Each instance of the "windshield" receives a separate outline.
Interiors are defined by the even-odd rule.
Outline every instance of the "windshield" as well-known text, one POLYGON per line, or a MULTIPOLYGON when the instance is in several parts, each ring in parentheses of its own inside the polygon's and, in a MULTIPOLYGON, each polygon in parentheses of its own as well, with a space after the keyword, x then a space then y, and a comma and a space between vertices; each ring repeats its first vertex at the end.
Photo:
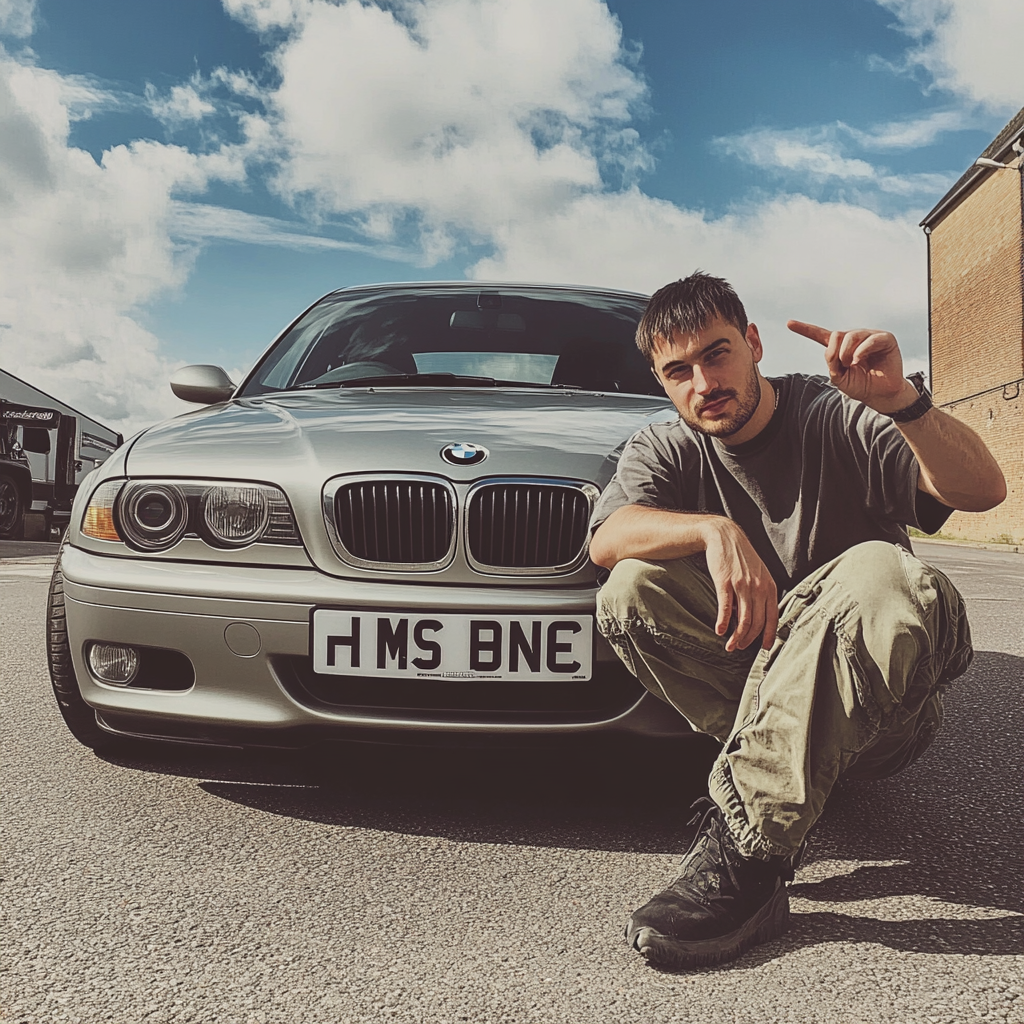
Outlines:
POLYGON ((664 395, 635 345, 634 334, 646 300, 628 295, 499 287, 472 288, 387 288, 332 295, 320 302, 280 339, 249 377, 239 394, 249 396, 302 388, 369 386, 477 386, 573 387, 598 391, 664 395))

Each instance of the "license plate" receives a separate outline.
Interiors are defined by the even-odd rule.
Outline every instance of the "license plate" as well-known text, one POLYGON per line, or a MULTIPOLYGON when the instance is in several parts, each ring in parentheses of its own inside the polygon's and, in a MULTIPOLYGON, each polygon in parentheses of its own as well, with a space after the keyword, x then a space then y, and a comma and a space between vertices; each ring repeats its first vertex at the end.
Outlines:
POLYGON ((592 674, 593 616, 432 614, 428 615, 317 608, 312 615, 313 668, 316 673, 344 675, 459 680, 527 680, 534 681, 589 680, 592 674))

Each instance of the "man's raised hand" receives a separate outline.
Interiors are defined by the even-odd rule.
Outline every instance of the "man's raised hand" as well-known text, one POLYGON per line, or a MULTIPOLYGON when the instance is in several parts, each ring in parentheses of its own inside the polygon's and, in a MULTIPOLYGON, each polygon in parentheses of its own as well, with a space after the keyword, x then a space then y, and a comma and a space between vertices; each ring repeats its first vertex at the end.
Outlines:
POLYGON ((788 320, 787 325, 789 329, 824 346, 826 362, 832 383, 847 395, 880 412, 891 413, 907 406, 917 399, 917 393, 912 384, 904 378, 902 357, 895 337, 889 332, 866 329, 846 331, 830 331, 825 328, 796 320, 788 320))

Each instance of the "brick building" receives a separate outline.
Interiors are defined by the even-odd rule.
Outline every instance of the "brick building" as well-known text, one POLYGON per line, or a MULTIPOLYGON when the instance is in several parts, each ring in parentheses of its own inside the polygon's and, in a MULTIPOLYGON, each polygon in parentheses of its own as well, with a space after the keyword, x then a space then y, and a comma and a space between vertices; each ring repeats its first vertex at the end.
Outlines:
POLYGON ((1008 483, 1008 497, 1002 505, 984 514, 954 513, 942 532, 970 540, 1024 542, 1024 165, 1024 112, 1023 108, 921 223, 928 238, 930 377, 935 404, 977 430, 999 462, 1008 483))

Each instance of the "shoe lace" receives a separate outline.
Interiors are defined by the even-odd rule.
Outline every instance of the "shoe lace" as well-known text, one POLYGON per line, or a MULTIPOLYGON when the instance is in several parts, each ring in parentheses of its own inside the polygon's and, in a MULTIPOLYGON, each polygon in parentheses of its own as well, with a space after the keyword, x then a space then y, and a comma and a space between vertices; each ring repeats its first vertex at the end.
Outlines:
MULTIPOLYGON (((691 804, 690 811, 694 812, 687 824, 691 825, 700 822, 695 835, 681 862, 685 864, 703 842, 708 848, 708 864, 716 864, 723 868, 733 889, 737 890, 741 884, 735 869, 742 858, 731 840, 720 810, 711 798, 703 795, 691 804)), ((704 871, 697 876, 702 881, 699 887, 704 898, 714 898, 720 890, 720 884, 712 872, 704 871)))
MULTIPOLYGON (((699 824, 690 846, 682 858, 684 864, 702 842, 714 847, 714 851, 709 850, 713 861, 722 866, 733 887, 738 888, 740 883, 736 868, 741 868, 746 860, 738 848, 718 806, 709 796, 702 796, 693 802, 689 809, 694 812, 688 821, 687 825, 699 824)), ((772 859, 778 864, 779 875, 784 882, 794 881, 795 872, 803 859, 807 843, 805 839, 795 853, 787 857, 780 856, 772 859)), ((708 889, 715 888, 712 882, 708 889)))

